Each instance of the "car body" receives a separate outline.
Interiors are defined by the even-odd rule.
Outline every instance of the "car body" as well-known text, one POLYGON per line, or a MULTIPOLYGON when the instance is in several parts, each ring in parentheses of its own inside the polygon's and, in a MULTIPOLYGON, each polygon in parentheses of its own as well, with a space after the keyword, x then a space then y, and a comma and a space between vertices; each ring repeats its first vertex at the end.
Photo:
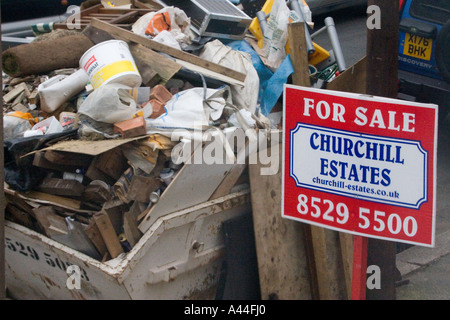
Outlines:
POLYGON ((446 0, 402 0, 400 8, 399 51, 399 93, 416 101, 435 103, 439 105, 440 109, 439 115, 441 120, 446 117, 450 108, 450 1, 446 0))
POLYGON ((305 0, 309 7, 313 15, 317 15, 326 14, 336 10, 357 6, 367 5, 367 0, 305 0))
POLYGON ((63 15, 71 4, 79 6, 83 1, 83 0, 29 0, 1 0, 1 22, 5 23, 22 20, 27 20, 44 17, 63 15))

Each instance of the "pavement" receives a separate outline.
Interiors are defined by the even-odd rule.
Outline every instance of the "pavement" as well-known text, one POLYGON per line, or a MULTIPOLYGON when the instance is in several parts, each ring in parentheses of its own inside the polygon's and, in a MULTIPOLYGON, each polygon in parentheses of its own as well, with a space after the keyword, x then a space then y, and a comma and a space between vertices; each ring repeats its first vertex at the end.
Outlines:
POLYGON ((398 253, 396 261, 397 268, 402 276, 402 280, 396 290, 396 300, 450 300, 450 115, 441 125, 439 123, 437 169, 436 221, 435 243, 435 247, 431 248, 416 246, 410 247, 398 253))

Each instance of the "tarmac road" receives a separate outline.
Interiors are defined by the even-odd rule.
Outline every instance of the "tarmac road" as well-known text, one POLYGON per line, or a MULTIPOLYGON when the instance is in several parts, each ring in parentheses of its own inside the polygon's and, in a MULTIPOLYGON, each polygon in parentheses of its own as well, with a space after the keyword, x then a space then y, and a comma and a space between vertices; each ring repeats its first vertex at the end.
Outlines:
MULTIPOLYGON (((334 21, 340 42, 347 67, 354 65, 357 62, 366 55, 366 46, 367 34, 366 19, 367 21, 366 7, 359 7, 358 7, 332 12, 328 14, 313 16, 314 28, 313 32, 315 32, 324 26, 324 21, 326 17, 332 17, 334 21)), ((316 36, 313 41, 325 49, 330 51, 332 48, 331 43, 326 32, 324 32, 316 36)))

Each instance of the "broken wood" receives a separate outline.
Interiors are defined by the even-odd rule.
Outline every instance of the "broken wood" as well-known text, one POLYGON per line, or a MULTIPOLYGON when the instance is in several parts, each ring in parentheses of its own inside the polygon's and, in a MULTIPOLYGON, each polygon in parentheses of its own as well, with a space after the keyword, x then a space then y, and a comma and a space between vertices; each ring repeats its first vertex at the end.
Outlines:
POLYGON ((8 219, 9 220, 20 224, 30 229, 34 229, 34 224, 30 214, 28 212, 24 211, 12 204, 8 203, 6 206, 5 211, 5 215, 8 219))
POLYGON ((127 160, 122 153, 120 148, 114 148, 99 155, 96 159, 94 166, 101 171, 107 175, 115 180, 118 180, 127 167, 127 160))
POLYGON ((58 196, 77 197, 81 197, 85 188, 83 184, 76 180, 68 180, 48 177, 43 179, 41 183, 37 185, 37 190, 43 192, 58 196))
POLYGON ((91 221, 85 229, 85 231, 88 237, 92 242, 102 258, 105 254, 109 254, 108 250, 98 227, 95 221, 91 219, 91 221))
POLYGON ((116 232, 106 212, 102 211, 94 214, 93 218, 95 222, 104 241, 109 253, 112 258, 116 258, 120 254, 124 252, 119 240, 116 232))
POLYGON ((154 10, 150 7, 142 8, 118 9, 110 8, 106 8, 101 4, 97 4, 81 10, 79 13, 78 20, 70 16, 65 22, 59 23, 55 23, 53 26, 54 29, 70 29, 70 26, 74 24, 74 22, 79 24, 78 27, 82 29, 86 27, 90 22, 94 18, 102 20, 108 23, 116 25, 124 28, 131 29, 133 23, 141 16, 154 10))
POLYGON ((14 87, 13 89, 3 96, 3 99, 5 103, 8 103, 15 99, 24 92, 29 95, 29 91, 26 84, 22 82, 14 87))
POLYGON ((37 191, 29 191, 25 193, 14 191, 13 194, 24 199, 30 200, 37 203, 46 204, 50 204, 65 208, 72 210, 80 210, 80 201, 73 199, 41 192, 37 191))
MULTIPOLYGON (((261 296, 262 300, 311 300, 311 295, 309 269, 305 247, 301 244, 304 236, 304 231, 301 224, 295 221, 281 218, 281 187, 282 181, 281 177, 282 171, 280 167, 276 175, 261 175, 261 168, 265 167, 260 163, 249 165, 249 174, 251 189, 251 198, 255 236, 255 242, 257 254, 258 270, 260 282, 261 296)), ((278 148, 281 164, 281 144, 272 147, 278 148)))
POLYGON ((123 227, 125 235, 130 245, 134 247, 135 245, 143 235, 141 231, 138 228, 138 221, 137 219, 139 215, 146 208, 145 204, 142 204, 137 201, 135 201, 129 210, 124 213, 123 222, 123 227))
POLYGON ((126 41, 131 41, 142 45, 153 50, 168 54, 173 57, 198 66, 219 74, 228 76, 239 81, 245 81, 246 74, 230 69, 203 59, 195 55, 183 51, 153 40, 146 38, 127 30, 125 30, 94 18, 91 23, 92 26, 107 32, 116 38, 126 41))
POLYGON ((67 167, 73 166, 81 168, 88 167, 89 163, 91 162, 93 157, 89 155, 81 154, 77 153, 65 152, 50 150, 44 151, 44 158, 53 164, 59 166, 69 166, 67 167))
POLYGON ((104 172, 97 167, 97 162, 101 161, 100 160, 100 156, 96 156, 92 161, 85 174, 86 177, 92 180, 100 180, 105 182, 110 185, 115 184, 113 183, 117 180, 115 179, 104 172))
POLYGON ((67 235, 69 232, 67 224, 64 217, 60 216, 56 214, 54 208, 51 206, 42 206, 33 209, 37 220, 39 224, 42 228, 44 232, 48 237, 52 238, 59 235, 67 235))
MULTIPOLYGON (((181 65, 174 61, 164 56, 159 53, 148 48, 140 44, 134 43, 129 44, 130 51, 136 61, 145 66, 141 69, 145 70, 149 69, 155 71, 164 83, 169 80, 183 67, 181 65)), ((152 79, 147 82, 155 83, 157 79, 152 79)))
POLYGON ((91 184, 87 186, 86 187, 82 195, 83 202, 91 202, 99 204, 102 204, 111 199, 111 194, 109 188, 105 188, 105 186, 98 184, 91 184))

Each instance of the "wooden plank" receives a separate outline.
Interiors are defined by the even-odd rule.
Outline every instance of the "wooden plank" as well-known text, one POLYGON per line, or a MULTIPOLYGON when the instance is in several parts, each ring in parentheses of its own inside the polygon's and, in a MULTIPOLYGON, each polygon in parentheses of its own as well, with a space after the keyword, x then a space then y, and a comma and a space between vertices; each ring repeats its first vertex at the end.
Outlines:
POLYGON ((354 250, 353 241, 353 235, 345 233, 340 232, 339 235, 340 247, 342 254, 342 259, 345 281, 346 288, 347 294, 347 298, 348 300, 352 299, 352 288, 353 256, 353 248, 354 250))
POLYGON ((142 236, 141 232, 138 228, 138 217, 141 212, 145 210, 145 204, 142 204, 137 201, 134 201, 132 207, 128 211, 124 213, 123 222, 123 227, 125 236, 129 243, 133 247, 137 243, 142 236))
MULTIPOLYGON (((310 262, 311 280, 315 299, 329 300, 342 299, 348 299, 347 286, 343 263, 343 258, 341 254, 341 246, 339 234, 338 232, 320 227, 305 225, 306 231, 312 238, 304 240, 308 247, 308 257, 310 262)), ((293 23, 289 25, 289 35, 288 39, 290 47, 291 57, 295 72, 293 76, 293 83, 299 85, 308 87, 311 85, 308 66, 308 58, 306 48, 306 43, 303 36, 305 27, 303 23, 293 23)))
POLYGON ((15 191, 14 194, 24 199, 31 200, 37 203, 46 204, 50 204, 69 209, 73 210, 80 211, 80 201, 73 199, 54 195, 42 192, 36 191, 29 191, 25 193, 15 191))
POLYGON ((26 96, 30 94, 27 87, 25 83, 22 82, 16 86, 10 91, 3 96, 3 100, 5 103, 9 103, 22 93, 25 92, 26 96))
POLYGON ((94 18, 91 23, 93 27, 106 31, 115 37, 126 41, 130 41, 141 44, 146 47, 169 55, 175 58, 197 65, 213 72, 227 76, 240 81, 245 81, 246 76, 247 75, 211 62, 194 55, 150 39, 145 38, 130 31, 122 29, 113 25, 104 22, 94 18))
POLYGON ((364 94, 366 93, 366 57, 364 57, 354 65, 347 69, 332 81, 327 84, 327 89, 332 90, 350 92, 364 94))
POLYGON ((347 286, 346 286, 344 269, 342 265, 342 258, 340 244, 339 233, 335 231, 315 226, 311 226, 312 242, 314 251, 315 263, 317 275, 319 298, 322 300, 344 300, 348 298, 347 293, 347 286))
POLYGON ((114 24, 121 23, 131 19, 137 17, 139 13, 136 11, 133 11, 120 15, 117 17, 108 21, 109 23, 114 24))
POLYGON ((76 153, 61 152, 57 151, 49 150, 44 152, 44 156, 48 161, 59 166, 69 166, 84 167, 88 167, 90 162, 93 157, 89 155, 82 154, 76 153))
POLYGON ((94 219, 93 218, 87 227, 86 227, 85 231, 88 237, 92 242, 102 257, 106 255, 104 254, 109 254, 105 243, 98 227, 94 219))
MULTIPOLYGON (((276 175, 261 175, 262 164, 249 164, 249 174, 251 189, 251 197, 256 248, 262 300, 276 299, 285 300, 308 300, 312 299, 310 284, 310 276, 306 250, 303 244, 304 230, 301 223, 281 218, 281 177, 282 173, 281 165, 276 175)), ((277 148, 281 157, 282 144, 278 144, 277 148)))
MULTIPOLYGON (((308 87, 310 86, 309 65, 306 46, 306 42, 304 30, 305 26, 304 23, 291 23, 288 27, 288 40, 290 51, 291 59, 294 69, 293 80, 293 84, 308 87)), ((313 235, 313 231, 311 226, 307 224, 302 224, 303 232, 304 234, 303 239, 308 262, 310 286, 311 290, 311 297, 314 299, 320 299, 319 286, 319 276, 317 272, 317 265, 316 256, 314 250, 313 235)))
MULTIPOLYGON (((256 246, 262 299, 278 299, 307 300, 315 298, 316 284, 311 280, 314 273, 310 272, 311 264, 315 261, 311 257, 311 251, 305 240, 310 236, 310 228, 298 222, 282 218, 281 210, 282 171, 280 165, 275 175, 261 175, 261 169, 265 167, 260 163, 249 165, 249 173, 256 246)), ((306 52, 302 48, 304 41, 304 24, 290 24, 289 29, 290 48, 292 63, 297 74, 296 78, 298 85, 308 85, 309 76, 303 70, 308 68, 306 52)), ((282 144, 277 145, 270 147, 270 152, 279 152, 279 163, 282 164, 282 144), (279 150, 272 150, 274 146, 279 150)))
POLYGON ((92 180, 100 180, 105 182, 110 185, 114 184, 116 180, 97 168, 96 164, 97 160, 98 162, 99 156, 94 157, 94 158, 85 174, 85 176, 92 180))
POLYGON ((171 79, 182 67, 181 65, 174 61, 144 46, 136 43, 129 44, 130 51, 134 57, 141 61, 149 68, 153 70, 161 77, 163 81, 167 81, 171 79))
MULTIPOLYGON (((327 89, 331 90, 366 94, 366 57, 364 57, 354 65, 350 67, 327 85, 327 89)), ((361 276, 360 271, 353 270, 354 263, 353 256, 354 251, 353 248, 353 236, 345 233, 340 233, 340 246, 342 254, 342 261, 344 272, 347 294, 347 298, 350 299, 355 298, 355 296, 352 297, 352 283, 356 271, 358 276, 365 277, 365 274, 361 276)), ((366 293, 359 290, 362 289, 358 287, 358 292, 353 292, 353 295, 357 295, 359 300, 366 293)), ((361 264, 361 261, 357 262, 361 264)))
POLYGON ((163 7, 162 5, 156 2, 151 0, 147 0, 143 1, 135 0, 134 3, 134 5, 138 8, 158 10, 162 9, 163 7))
MULTIPOLYGON (((399 1, 375 0, 368 0, 368 6, 374 5, 380 8, 381 25, 384 26, 380 29, 369 28, 367 32, 367 94, 397 99, 398 89, 398 67, 399 17, 398 13, 399 1)), ((396 300, 396 291, 395 286, 397 271, 395 263, 396 261, 396 242, 370 238, 368 240, 368 248, 367 265, 375 265, 380 268, 381 288, 378 290, 366 290, 367 300, 396 300)))
POLYGON ((127 164, 127 160, 124 156, 120 148, 115 148, 105 152, 99 155, 96 159, 94 166, 101 171, 107 175, 115 180, 119 179, 128 166, 127 164))
POLYGON ((27 212, 22 210, 14 205, 10 203, 9 202, 6 206, 5 210, 5 214, 8 220, 15 222, 24 226, 30 229, 34 229, 34 224, 30 214, 27 212))
POLYGON ((45 233, 48 237, 52 238, 59 235, 67 235, 69 232, 67 224, 64 218, 56 214, 54 208, 51 206, 42 206, 33 209, 36 218, 39 224, 42 228, 45 233))
POLYGON ((293 84, 303 86, 309 87, 311 86, 309 70, 309 65, 307 53, 305 37, 301 35, 304 33, 305 24, 301 22, 291 23, 288 26, 288 40, 290 55, 291 60, 294 71, 292 76, 292 80, 293 84))
POLYGON ((43 192, 58 196, 77 197, 81 197, 85 188, 83 184, 78 181, 74 180, 69 180, 54 178, 50 178, 48 177, 43 179, 41 183, 37 186, 37 190, 43 192))
POLYGON ((93 217, 94 220, 104 241, 109 253, 112 258, 116 258, 120 254, 124 252, 117 235, 107 213, 103 212, 97 212, 93 217))

